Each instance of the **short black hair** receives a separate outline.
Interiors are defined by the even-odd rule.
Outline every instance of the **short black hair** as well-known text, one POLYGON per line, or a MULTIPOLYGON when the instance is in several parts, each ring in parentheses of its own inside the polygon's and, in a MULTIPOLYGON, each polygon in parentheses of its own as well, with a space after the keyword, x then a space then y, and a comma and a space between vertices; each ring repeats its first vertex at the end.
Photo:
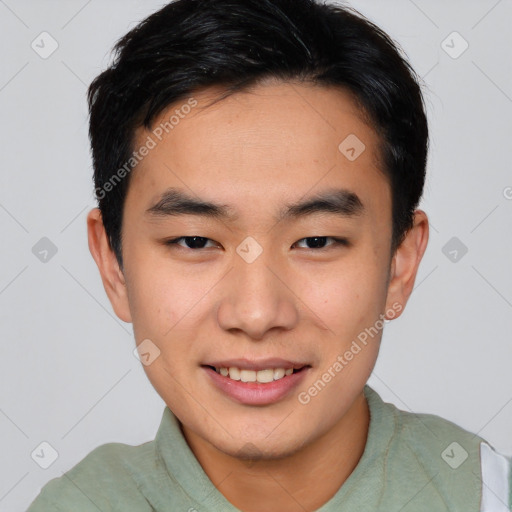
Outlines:
POLYGON ((318 0, 175 0, 142 21, 115 44, 112 65, 95 78, 88 89, 90 120, 89 134, 92 152, 95 192, 110 245, 122 269, 122 214, 131 174, 127 172, 136 164, 132 159, 135 130, 142 126, 150 130, 154 119, 172 104, 208 87, 221 86, 225 96, 249 88, 267 80, 296 81, 339 87, 353 94, 361 111, 380 138, 380 159, 392 190, 392 254, 397 249, 413 224, 414 213, 423 192, 428 148, 428 126, 418 77, 407 61, 403 50, 387 34, 352 7, 323 3, 318 0))

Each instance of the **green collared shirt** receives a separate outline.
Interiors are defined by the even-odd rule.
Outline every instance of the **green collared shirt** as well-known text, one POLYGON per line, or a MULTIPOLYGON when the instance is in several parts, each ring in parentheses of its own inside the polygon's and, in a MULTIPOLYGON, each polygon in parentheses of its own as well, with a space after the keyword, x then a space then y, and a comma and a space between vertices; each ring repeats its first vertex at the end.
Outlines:
MULTIPOLYGON (((435 415, 409 413, 383 401, 371 387, 366 384, 364 391, 370 410, 369 432, 363 455, 354 470, 332 498, 316 512, 351 512, 368 511, 391 512, 502 512, 511 510, 511 459, 499 454, 484 440, 435 415)), ((26 512, 178 512, 240 512, 214 486, 191 451, 181 431, 179 421, 166 406, 155 440, 136 446, 114 443, 105 444, 95 449, 64 475, 47 483, 26 512)))

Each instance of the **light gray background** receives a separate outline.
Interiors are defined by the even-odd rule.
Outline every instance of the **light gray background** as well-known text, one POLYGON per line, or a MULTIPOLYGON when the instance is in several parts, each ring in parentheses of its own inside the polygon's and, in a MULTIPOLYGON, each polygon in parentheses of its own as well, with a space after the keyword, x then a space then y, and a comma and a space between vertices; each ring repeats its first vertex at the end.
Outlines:
MULTIPOLYGON (((0 0, 0 138, 2 147, 0 165, 0 223, 3 237, 0 253, 0 313, 2 333, 0 368, 0 511, 24 510, 47 481, 64 473, 98 445, 114 441, 136 445, 154 438, 164 405, 147 380, 141 366, 132 353, 134 346, 131 326, 117 319, 111 308, 86 242, 86 213, 95 205, 87 133, 86 85, 109 63, 109 51, 116 40, 164 2, 141 0, 80 0, 58 1, 0 0), (48 469, 41 469, 30 456, 43 440, 51 444, 60 455, 48 469), (45 30, 58 42, 59 47, 48 59, 42 59, 30 45, 45 30), (44 264, 31 251, 42 237, 48 237, 59 251, 44 264)), ((405 315, 386 326, 380 357, 370 382, 383 398, 403 409, 438 414, 483 437, 504 454, 512 455, 512 271, 512 174, 510 165, 512 97, 512 1, 367 0, 350 2, 398 41, 425 82, 431 137, 427 185, 421 206, 431 220, 431 238, 405 315), (470 44, 466 51, 454 60, 440 45, 455 30, 470 44), (469 249, 456 263, 443 254, 443 247, 454 236, 469 249)), ((452 53, 461 49, 461 39, 448 38, 452 53)))

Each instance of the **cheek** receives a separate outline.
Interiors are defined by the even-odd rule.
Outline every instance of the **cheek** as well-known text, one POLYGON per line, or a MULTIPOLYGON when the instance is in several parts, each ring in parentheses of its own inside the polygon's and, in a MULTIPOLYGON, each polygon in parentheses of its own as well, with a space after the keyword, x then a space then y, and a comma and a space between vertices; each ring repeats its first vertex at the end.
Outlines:
POLYGON ((166 402, 177 409, 186 408, 187 404, 181 383, 188 381, 194 361, 199 360, 198 347, 194 342, 201 339, 199 329, 200 321, 199 317, 205 310, 207 297, 206 292, 210 287, 207 282, 194 279, 166 266, 166 262, 157 261, 138 266, 136 272, 131 272, 130 289, 130 308, 132 312, 133 328, 137 344, 150 339, 149 352, 155 354, 154 360, 143 368, 153 386, 166 402))
POLYGON ((195 319, 202 309, 202 300, 211 286, 206 279, 199 279, 197 272, 184 272, 182 268, 178 268, 163 257, 149 257, 149 250, 145 258, 134 256, 127 281, 129 299, 133 322, 133 326, 137 341, 141 339, 153 337, 165 341, 179 326, 189 323, 195 319))
POLYGON ((191 273, 178 269, 161 260, 137 267, 137 271, 131 273, 130 287, 132 291, 130 298, 134 334, 138 344, 147 339, 151 341, 150 347, 158 354, 153 363, 143 366, 147 376, 155 388, 167 403, 172 403, 179 408, 182 390, 180 383, 190 381, 190 371, 201 357, 201 343, 209 333, 204 332, 205 320, 212 308, 210 292, 218 277, 199 272, 191 273))
POLYGON ((333 265, 325 272, 318 272, 304 273, 301 289, 300 296, 305 298, 305 303, 317 315, 319 323, 324 324, 324 328, 330 330, 332 335, 345 340, 350 339, 369 324, 374 323, 385 303, 385 291, 383 271, 371 259, 360 257, 353 257, 349 263, 348 258, 338 265, 333 265))
POLYGON ((171 284, 162 276, 155 273, 147 273, 139 268, 137 274, 133 276, 129 283, 129 293, 130 309, 132 314, 133 326, 135 337, 138 343, 142 339, 149 338, 156 341, 164 338, 166 332, 171 329, 180 313, 174 309, 176 302, 171 300, 174 291, 170 286, 171 284))

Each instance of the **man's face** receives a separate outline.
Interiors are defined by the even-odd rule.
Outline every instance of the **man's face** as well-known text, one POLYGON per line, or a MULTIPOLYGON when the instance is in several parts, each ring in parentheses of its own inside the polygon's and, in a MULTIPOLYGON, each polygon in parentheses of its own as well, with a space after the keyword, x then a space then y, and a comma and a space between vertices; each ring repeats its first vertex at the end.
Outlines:
POLYGON ((374 366, 379 348, 383 315, 392 307, 387 291, 392 229, 390 185, 378 165, 378 136, 363 121, 349 94, 334 88, 284 83, 260 86, 248 93, 237 93, 205 109, 201 108, 213 98, 211 90, 193 96, 199 104, 189 110, 173 104, 155 123, 156 128, 178 110, 183 114, 160 142, 152 131, 138 131, 134 150, 145 144, 149 134, 157 144, 134 169, 124 207, 123 228, 123 255, 129 314, 137 344, 149 339, 149 353, 160 354, 145 369, 152 384, 182 424, 185 432, 191 432, 229 455, 260 452, 270 457, 286 456, 317 439, 340 423, 362 390, 374 366), (174 215, 148 211, 171 188, 194 199, 226 207, 226 217, 173 210, 174 215), (290 205, 307 202, 324 194, 341 201, 337 208, 317 207, 287 210, 290 205), (249 369, 237 381, 210 368, 216 365, 249 369), (242 382, 255 376, 254 370, 264 370, 259 379, 278 378, 269 383, 242 382), (343 198, 339 191, 355 194, 362 204, 358 209, 353 196, 343 198), (280 378, 282 370, 293 368, 302 370, 280 378), (202 237, 183 239, 171 245, 165 242, 182 237, 202 237), (335 242, 334 238, 347 240, 347 244, 335 242), (343 355, 352 351, 350 361, 343 355))

